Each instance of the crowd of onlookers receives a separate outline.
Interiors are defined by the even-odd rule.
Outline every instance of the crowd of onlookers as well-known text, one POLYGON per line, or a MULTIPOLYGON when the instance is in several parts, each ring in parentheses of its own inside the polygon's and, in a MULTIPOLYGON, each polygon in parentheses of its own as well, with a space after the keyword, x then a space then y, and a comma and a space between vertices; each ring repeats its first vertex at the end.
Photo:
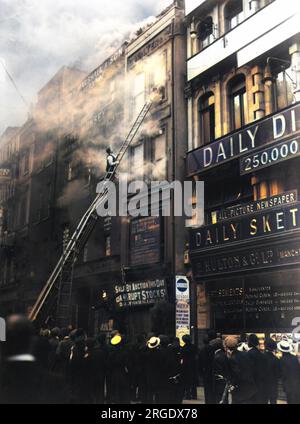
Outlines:
POLYGON ((232 404, 276 404, 279 399, 279 388, 281 383, 284 392, 284 396, 289 404, 300 404, 300 365, 298 357, 295 355, 293 345, 290 341, 283 339, 278 343, 271 339, 266 341, 262 351, 260 341, 254 333, 248 337, 244 335, 239 338, 231 336, 224 339, 218 338, 215 332, 210 332, 207 336, 205 345, 200 351, 199 361, 203 378, 206 403, 210 404, 229 403, 229 399, 232 404))
POLYGON ((279 382, 282 382, 288 403, 300 404, 300 365, 291 344, 284 340, 277 344, 271 340, 266 343, 264 352, 260 351, 259 341, 256 335, 251 335, 248 339, 233 337, 220 338, 215 332, 208 333, 203 346, 199 349, 193 344, 190 336, 184 336, 181 342, 177 338, 154 334, 140 335, 133 343, 116 331, 108 336, 101 334, 94 338, 88 338, 84 330, 67 328, 63 329, 56 328, 36 331, 30 322, 23 316, 11 316, 7 322, 7 341, 1 344, 0 387, 0 403, 5 404, 9 403, 96 404, 127 404, 132 403, 155 404, 180 404, 185 399, 196 399, 199 380, 204 384, 205 400, 206 404, 272 404, 277 402, 279 382), (281 354, 281 360, 275 355, 279 350, 281 354))

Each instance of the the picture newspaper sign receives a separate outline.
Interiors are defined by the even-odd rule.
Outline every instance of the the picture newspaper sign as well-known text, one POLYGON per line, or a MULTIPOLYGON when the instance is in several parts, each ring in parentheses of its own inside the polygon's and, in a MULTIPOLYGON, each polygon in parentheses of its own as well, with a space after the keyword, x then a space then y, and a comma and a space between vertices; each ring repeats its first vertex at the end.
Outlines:
POLYGON ((182 342, 182 337, 185 335, 190 335, 190 284, 188 278, 184 276, 177 276, 176 279, 176 335, 182 342))

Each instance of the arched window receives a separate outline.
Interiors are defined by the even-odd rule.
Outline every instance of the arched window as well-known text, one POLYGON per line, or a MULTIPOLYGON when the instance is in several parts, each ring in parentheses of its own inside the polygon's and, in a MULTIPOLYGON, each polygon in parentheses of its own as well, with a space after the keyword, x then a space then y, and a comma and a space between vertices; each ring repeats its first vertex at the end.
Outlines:
POLYGON ((231 125, 231 130, 235 130, 239 129, 245 125, 245 114, 247 107, 247 101, 246 84, 245 75, 239 75, 230 81, 228 86, 229 94, 230 111, 231 125))
POLYGON ((243 6, 243 0, 230 0, 225 7, 224 13, 226 22, 226 30, 228 31, 234 28, 243 21, 244 17, 243 6))
POLYGON ((199 113, 200 135, 202 144, 207 144, 211 142, 215 139, 215 98, 213 93, 209 92, 201 97, 199 100, 199 113))
POLYGON ((200 45, 200 49, 202 49, 208 46, 215 40, 214 31, 215 26, 213 20, 212 16, 207 16, 204 20, 199 23, 197 27, 197 35, 200 45))

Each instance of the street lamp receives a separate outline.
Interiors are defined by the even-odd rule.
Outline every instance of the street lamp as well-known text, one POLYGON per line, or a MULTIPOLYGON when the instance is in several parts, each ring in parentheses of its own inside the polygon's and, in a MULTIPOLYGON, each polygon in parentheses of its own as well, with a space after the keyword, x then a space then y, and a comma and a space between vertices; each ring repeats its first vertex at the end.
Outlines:
POLYGON ((190 34, 190 35, 192 39, 196 39, 197 37, 197 32, 195 24, 195 20, 194 16, 191 23, 190 34))

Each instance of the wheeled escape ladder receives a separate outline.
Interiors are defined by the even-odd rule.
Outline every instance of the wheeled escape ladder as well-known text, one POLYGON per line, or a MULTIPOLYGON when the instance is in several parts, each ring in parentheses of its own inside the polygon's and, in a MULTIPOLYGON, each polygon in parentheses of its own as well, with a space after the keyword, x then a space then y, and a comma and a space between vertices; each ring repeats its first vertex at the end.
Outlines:
MULTIPOLYGON (((98 194, 93 202, 83 216, 70 240, 65 248, 63 253, 46 284, 39 296, 29 315, 30 321, 36 321, 42 325, 47 322, 50 317, 54 315, 56 310, 56 324, 62 328, 68 326, 71 321, 72 309, 71 305, 73 284, 74 267, 77 257, 84 247, 96 225, 98 219, 97 208, 107 200, 107 189, 102 193, 98 194)), ((121 147, 116 158, 117 163, 113 171, 105 174, 104 181, 112 181, 121 162, 130 145, 134 139, 153 104, 152 100, 148 100, 143 107, 121 147)))

